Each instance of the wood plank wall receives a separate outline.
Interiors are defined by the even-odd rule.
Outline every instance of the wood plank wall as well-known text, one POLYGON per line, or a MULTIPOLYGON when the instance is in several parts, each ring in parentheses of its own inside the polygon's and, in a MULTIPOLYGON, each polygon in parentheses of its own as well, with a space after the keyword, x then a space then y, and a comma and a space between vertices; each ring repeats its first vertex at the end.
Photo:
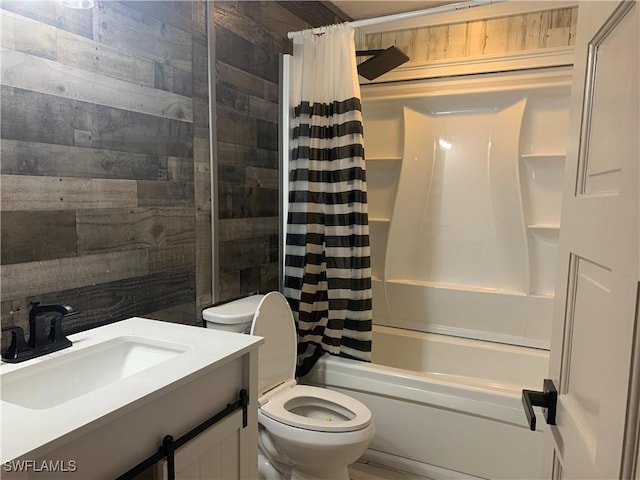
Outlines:
POLYGON ((218 196, 219 208, 218 235, 220 268, 218 298, 222 300, 257 291, 264 292, 278 289, 279 220, 278 215, 278 96, 279 56, 287 32, 344 21, 320 2, 257 2, 215 1, 213 19, 215 32, 216 78, 216 151, 219 185, 218 196))
MULTIPOLYGON (((184 323, 199 323, 199 309, 211 302, 211 208, 207 26, 206 3, 201 1, 98 1, 92 10, 73 10, 52 1, 3 1, 0 5, 2 27, 1 126, 1 303, 2 325, 26 325, 30 302, 54 303, 63 302, 75 305, 82 313, 65 321, 69 333, 137 315, 184 323)), ((308 23, 275 2, 215 2, 217 121, 215 153, 220 157, 221 243, 225 284, 224 293, 229 295, 277 285, 277 61, 285 32, 309 27, 308 23)))
POLYGON ((361 32, 356 34, 356 48, 361 49, 380 49, 394 45, 406 53, 411 59, 406 65, 442 60, 484 56, 573 45, 575 41, 578 7, 572 7, 489 19, 378 33, 365 34, 361 32))
POLYGON ((195 324, 197 298, 210 299, 210 271, 199 272, 198 266, 210 259, 210 199, 208 131, 207 31, 205 2, 98 2, 91 10, 74 10, 52 1, 3 1, 1 5, 2 39, 1 103, 3 116, 1 129, 2 235, 2 323, 25 325, 30 302, 54 303, 65 302, 76 306, 82 313, 65 321, 68 333, 137 315, 195 324))

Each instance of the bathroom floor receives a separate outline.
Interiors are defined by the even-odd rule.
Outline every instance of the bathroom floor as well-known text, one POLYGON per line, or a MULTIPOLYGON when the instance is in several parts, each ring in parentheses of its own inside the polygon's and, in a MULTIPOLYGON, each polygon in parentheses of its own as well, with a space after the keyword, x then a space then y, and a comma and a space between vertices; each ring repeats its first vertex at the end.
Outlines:
POLYGON ((357 462, 349 467, 350 480, 430 480, 425 477, 418 476, 383 467, 372 463, 357 462))

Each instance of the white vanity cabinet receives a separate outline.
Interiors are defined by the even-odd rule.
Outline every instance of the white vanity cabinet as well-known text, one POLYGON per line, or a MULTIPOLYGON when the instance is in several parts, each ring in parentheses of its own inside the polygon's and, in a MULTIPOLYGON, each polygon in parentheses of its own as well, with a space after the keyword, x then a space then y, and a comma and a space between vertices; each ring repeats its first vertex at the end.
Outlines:
MULTIPOLYGON (((257 453, 254 459, 248 458, 248 450, 239 447, 247 437, 243 426, 242 411, 237 411, 207 430, 175 452, 175 479, 201 480, 216 479, 232 479, 257 478, 256 472, 251 472, 251 467, 257 458, 257 453)), ((169 480, 167 460, 159 462, 156 477, 162 480, 169 480)))
MULTIPOLYGON (((67 479, 116 479, 125 474, 149 457, 156 454, 166 435, 170 435, 177 442, 195 428, 214 417, 218 420, 174 452, 176 479, 257 479, 257 372, 258 348, 263 340, 258 337, 174 324, 139 318, 133 318, 71 336, 73 347, 52 355, 13 365, 1 364, 0 371, 2 386, 2 478, 67 479), (218 419, 218 414, 237 401, 242 390, 247 392, 247 408, 232 408, 218 419), (105 360, 111 358, 122 363, 117 379, 105 360), (95 386, 88 386, 82 369, 94 369, 95 386), (50 372, 64 370, 64 377, 57 378, 50 372), (50 394, 38 398, 41 388, 50 394), (76 379, 83 379, 82 386, 75 387, 76 379), (47 385, 48 378, 56 378, 55 384, 47 385)), ((168 478, 165 459, 135 478, 168 478)))

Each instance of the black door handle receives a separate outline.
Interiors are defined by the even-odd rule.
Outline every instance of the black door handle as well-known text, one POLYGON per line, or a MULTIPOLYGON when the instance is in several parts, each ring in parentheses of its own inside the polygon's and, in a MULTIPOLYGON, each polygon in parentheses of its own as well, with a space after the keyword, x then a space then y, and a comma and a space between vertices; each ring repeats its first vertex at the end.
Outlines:
POLYGON ((536 417, 532 406, 538 406, 543 407, 543 412, 547 424, 555 425, 557 397, 557 390, 551 379, 545 379, 543 383, 543 391, 522 390, 522 401, 531 431, 536 431, 536 417))

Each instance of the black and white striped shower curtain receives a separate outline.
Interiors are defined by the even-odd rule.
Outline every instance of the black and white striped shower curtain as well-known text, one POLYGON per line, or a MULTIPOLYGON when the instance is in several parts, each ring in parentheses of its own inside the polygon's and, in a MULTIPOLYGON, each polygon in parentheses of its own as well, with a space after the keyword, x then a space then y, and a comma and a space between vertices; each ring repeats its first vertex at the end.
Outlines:
POLYGON ((298 336, 298 376, 305 375, 324 353, 370 361, 371 350, 372 304, 369 235, 360 92, 356 67, 353 29, 347 25, 330 26, 321 36, 306 31, 303 36, 301 64, 298 93, 300 98, 294 101, 295 107, 291 161, 284 292, 296 316, 298 336))

